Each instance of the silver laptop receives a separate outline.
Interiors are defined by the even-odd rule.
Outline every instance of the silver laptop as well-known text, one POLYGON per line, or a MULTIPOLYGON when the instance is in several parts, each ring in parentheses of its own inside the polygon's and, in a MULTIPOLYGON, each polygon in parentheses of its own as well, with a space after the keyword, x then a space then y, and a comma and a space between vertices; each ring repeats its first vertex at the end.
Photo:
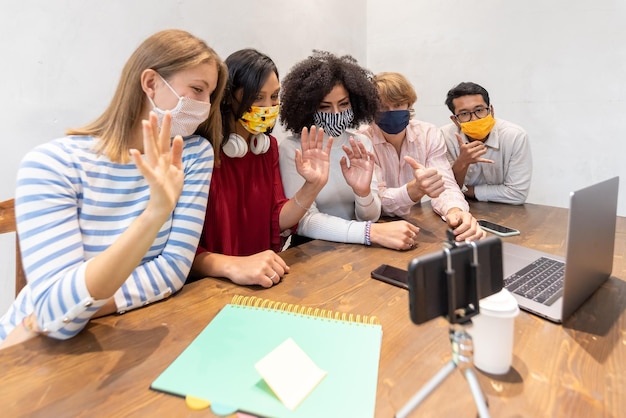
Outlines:
POLYGON ((612 272, 614 248, 619 177, 615 177, 571 193, 565 259, 546 253, 510 243, 503 243, 503 263, 505 286, 517 298, 520 308, 558 323, 563 322, 609 278, 612 272))

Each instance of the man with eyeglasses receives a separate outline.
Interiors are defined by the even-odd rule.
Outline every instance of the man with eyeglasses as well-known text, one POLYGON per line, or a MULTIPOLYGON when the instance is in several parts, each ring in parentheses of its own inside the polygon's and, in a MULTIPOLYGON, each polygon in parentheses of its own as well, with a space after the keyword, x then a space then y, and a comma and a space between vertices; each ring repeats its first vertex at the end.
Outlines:
POLYGON ((449 117, 454 122, 441 128, 447 147, 447 154, 456 180, 466 197, 472 199, 512 204, 523 204, 528 196, 532 173, 532 158, 527 134, 522 128, 510 122, 494 118, 494 109, 490 104, 488 91, 476 83, 464 82, 454 87, 447 93, 446 104, 453 115, 449 117))

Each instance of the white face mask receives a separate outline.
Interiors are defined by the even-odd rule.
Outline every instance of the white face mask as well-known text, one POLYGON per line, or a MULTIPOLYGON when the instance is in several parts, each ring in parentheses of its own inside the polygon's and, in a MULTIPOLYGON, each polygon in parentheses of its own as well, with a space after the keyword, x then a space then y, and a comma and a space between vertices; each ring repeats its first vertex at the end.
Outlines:
MULTIPOLYGON (((163 81, 176 96, 178 99, 178 103, 173 109, 169 110, 172 118, 170 136, 175 137, 176 135, 187 136, 192 135, 199 125, 207 119, 210 111, 211 103, 200 101, 186 97, 179 96, 173 88, 159 75, 163 81)), ((153 111, 157 114, 159 127, 161 127, 163 118, 166 111, 161 109, 156 106, 152 99, 148 96, 148 98, 153 107, 153 111)))

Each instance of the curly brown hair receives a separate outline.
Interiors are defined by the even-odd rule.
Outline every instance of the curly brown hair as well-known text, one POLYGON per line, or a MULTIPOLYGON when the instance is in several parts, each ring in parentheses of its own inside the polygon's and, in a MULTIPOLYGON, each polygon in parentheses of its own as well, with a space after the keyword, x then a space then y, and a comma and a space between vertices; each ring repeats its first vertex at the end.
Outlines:
POLYGON ((357 127, 362 123, 368 123, 374 120, 379 108, 379 100, 376 88, 372 81, 372 73, 359 65, 353 57, 348 55, 338 57, 327 51, 314 51, 312 55, 296 64, 292 68, 284 78, 281 84, 280 120, 287 130, 298 133, 305 127, 313 126, 314 120, 314 115, 323 99, 338 84, 342 84, 348 92, 354 116, 351 128, 357 127))

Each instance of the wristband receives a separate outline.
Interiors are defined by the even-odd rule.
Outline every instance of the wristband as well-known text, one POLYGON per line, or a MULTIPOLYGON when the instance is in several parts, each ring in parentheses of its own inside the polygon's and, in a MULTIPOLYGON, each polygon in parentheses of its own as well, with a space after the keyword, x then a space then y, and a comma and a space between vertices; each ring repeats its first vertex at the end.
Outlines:
POLYGON ((370 246, 371 246, 371 221, 367 221, 366 223, 365 232, 365 245, 370 246))
POLYGON ((305 207, 304 205, 300 203, 297 197, 297 193, 293 196, 295 204, 301 208, 302 209, 308 212, 310 209, 310 205, 309 207, 305 207))

